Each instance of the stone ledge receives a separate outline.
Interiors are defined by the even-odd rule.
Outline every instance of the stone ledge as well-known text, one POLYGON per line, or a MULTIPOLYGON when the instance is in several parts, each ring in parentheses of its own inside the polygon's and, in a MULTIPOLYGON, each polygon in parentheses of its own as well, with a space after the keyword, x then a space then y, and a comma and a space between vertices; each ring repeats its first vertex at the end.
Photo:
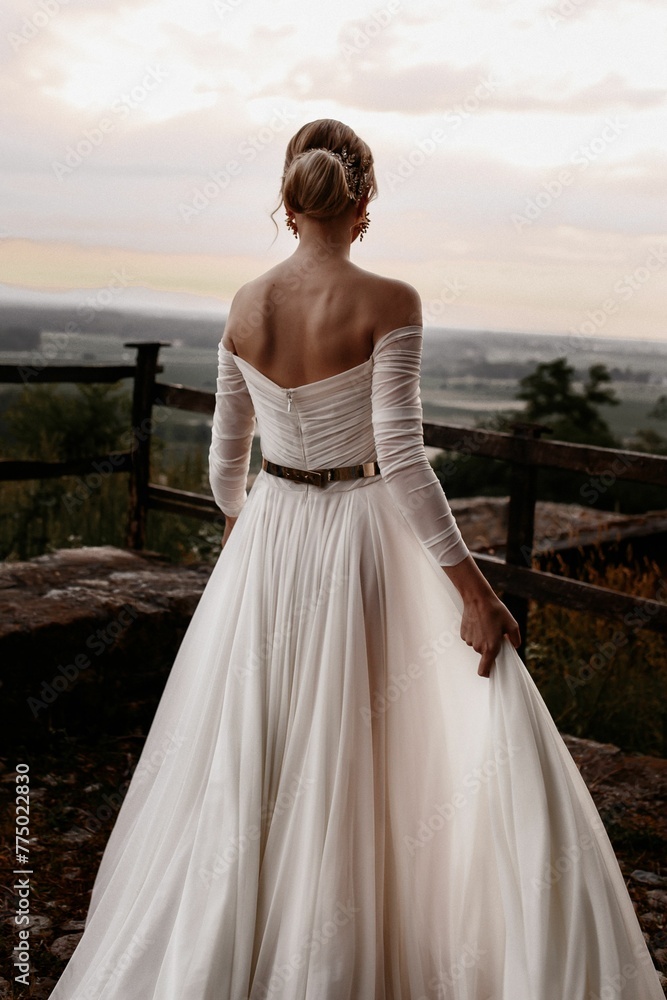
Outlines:
MULTIPOLYGON (((557 503, 549 501, 537 501, 535 509, 535 533, 534 552, 536 556, 571 551, 590 546, 620 544, 632 540, 638 545, 645 544, 654 552, 657 537, 667 535, 667 511, 651 511, 644 514, 620 514, 587 506, 557 503)), ((508 521, 509 497, 454 498, 449 502, 467 546, 476 552, 504 556, 508 521)))
POLYGON ((23 563, 0 563, 0 653, 2 689, 0 725, 11 742, 31 744, 53 728, 65 728, 71 733, 127 731, 132 725, 143 727, 152 718, 177 651, 212 570, 211 565, 188 567, 172 565, 156 554, 137 554, 108 546, 61 550, 23 563))

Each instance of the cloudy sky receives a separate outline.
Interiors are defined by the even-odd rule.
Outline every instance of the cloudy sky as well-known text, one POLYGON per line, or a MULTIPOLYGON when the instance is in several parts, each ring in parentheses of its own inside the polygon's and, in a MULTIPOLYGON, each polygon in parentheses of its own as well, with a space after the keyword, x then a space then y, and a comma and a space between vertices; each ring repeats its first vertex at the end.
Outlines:
POLYGON ((279 237, 271 221, 287 139, 305 122, 320 117, 340 118, 360 133, 374 150, 380 195, 370 208, 371 226, 362 245, 354 244, 353 259, 363 267, 409 280, 422 294, 426 325, 664 338, 667 283, 667 114, 666 95, 667 7, 659 0, 338 0, 334 5, 295 0, 5 0, 0 13, 1 160, 0 279, 7 292, 20 288, 56 290, 124 285, 164 293, 189 293, 227 303, 238 285, 292 252, 294 244, 278 212, 279 237))

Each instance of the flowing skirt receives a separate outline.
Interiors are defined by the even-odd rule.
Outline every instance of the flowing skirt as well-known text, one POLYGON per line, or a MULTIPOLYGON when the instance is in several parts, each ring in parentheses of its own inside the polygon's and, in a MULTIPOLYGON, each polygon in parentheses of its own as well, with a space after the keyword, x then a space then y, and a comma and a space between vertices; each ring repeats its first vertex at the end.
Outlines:
POLYGON ((519 1000, 663 1000, 663 994, 610 843, 589 793, 530 676, 507 639, 488 680, 477 675, 478 656, 459 638, 461 603, 458 593, 400 513, 381 478, 334 483, 324 489, 280 480, 261 472, 210 578, 178 653, 98 872, 83 936, 52 995, 52 1000, 519 1000))

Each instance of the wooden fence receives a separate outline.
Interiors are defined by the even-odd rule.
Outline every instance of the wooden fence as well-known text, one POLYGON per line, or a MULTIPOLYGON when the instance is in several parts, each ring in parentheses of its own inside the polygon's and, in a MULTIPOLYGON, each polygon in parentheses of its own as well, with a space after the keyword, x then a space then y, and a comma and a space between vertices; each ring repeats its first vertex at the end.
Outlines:
MULTIPOLYGON (((553 603, 619 621, 630 615, 644 627, 667 635, 667 603, 636 597, 532 568, 537 474, 540 467, 598 476, 613 474, 615 480, 657 485, 667 489, 667 456, 540 440, 540 426, 517 423, 513 434, 424 422, 424 444, 440 449, 507 461, 511 468, 509 509, 505 560, 474 552, 474 558, 493 586, 502 592, 525 634, 528 602, 553 603)), ((0 481, 25 480, 72 475, 86 476, 103 468, 113 473, 129 473, 130 489, 127 546, 138 551, 144 546, 148 510, 161 510, 224 524, 224 517, 212 497, 150 483, 150 456, 154 406, 171 407, 213 416, 215 405, 215 393, 158 381, 162 368, 158 361, 160 348, 170 346, 162 342, 128 342, 124 346, 137 349, 136 365, 43 366, 40 370, 18 365, 0 365, 0 383, 112 383, 128 377, 134 380, 132 407, 132 444, 130 450, 66 462, 0 461, 0 481)))

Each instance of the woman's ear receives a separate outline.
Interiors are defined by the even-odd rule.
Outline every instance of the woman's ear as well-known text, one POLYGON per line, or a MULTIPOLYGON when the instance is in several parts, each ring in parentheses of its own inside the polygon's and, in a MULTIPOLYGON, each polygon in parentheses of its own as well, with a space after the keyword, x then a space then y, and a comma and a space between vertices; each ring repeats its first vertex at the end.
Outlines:
POLYGON ((355 219, 355 224, 361 220, 365 217, 369 199, 367 195, 364 195, 357 204, 356 208, 355 219))

